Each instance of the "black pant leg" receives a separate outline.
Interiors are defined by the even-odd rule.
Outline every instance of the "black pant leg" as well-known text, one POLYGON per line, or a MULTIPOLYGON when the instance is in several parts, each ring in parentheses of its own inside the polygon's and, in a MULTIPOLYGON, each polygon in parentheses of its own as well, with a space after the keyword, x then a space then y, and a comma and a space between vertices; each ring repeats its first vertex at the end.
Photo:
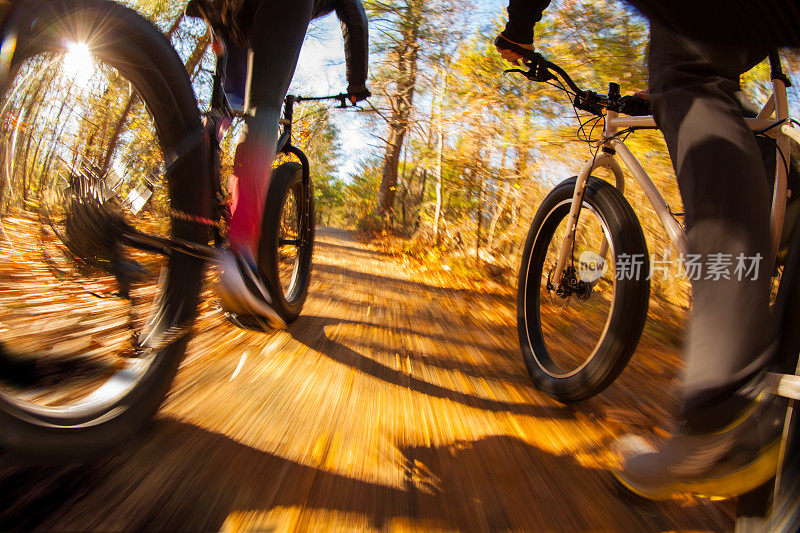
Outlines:
POLYGON ((690 429, 706 432, 727 424, 749 398, 749 393, 742 388, 765 367, 767 360, 764 350, 769 341, 768 291, 771 264, 769 227, 770 187, 754 135, 744 121, 742 108, 736 94, 739 90, 739 76, 767 54, 742 46, 711 45, 680 37, 653 23, 651 31, 650 67, 650 92, 655 117, 665 137, 676 172, 686 215, 690 254, 700 254, 704 267, 700 279, 692 281, 693 303, 685 344, 685 387, 682 414, 690 429), (734 270, 739 254, 747 258, 761 257, 757 279, 737 279, 734 270), (707 266, 716 259, 713 253, 731 257, 730 279, 709 280, 707 266))

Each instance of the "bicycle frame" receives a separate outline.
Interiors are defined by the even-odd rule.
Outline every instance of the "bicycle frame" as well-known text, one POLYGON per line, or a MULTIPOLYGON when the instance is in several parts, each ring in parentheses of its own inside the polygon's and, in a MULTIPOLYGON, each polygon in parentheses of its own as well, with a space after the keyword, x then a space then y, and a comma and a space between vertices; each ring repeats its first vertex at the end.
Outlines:
MULTIPOLYGON (((217 55, 217 61, 212 83, 211 109, 206 113, 202 129, 192 134, 179 144, 168 157, 164 173, 169 173, 171 168, 179 159, 188 155, 201 143, 206 144, 208 162, 206 179, 212 184, 212 189, 216 192, 213 209, 213 220, 202 219, 188 214, 183 214, 196 222, 207 225, 213 229, 214 246, 187 242, 131 230, 122 237, 128 244, 146 250, 167 255, 173 252, 188 254, 209 261, 216 256, 217 248, 224 243, 225 237, 221 232, 219 222, 225 219, 227 206, 224 200, 226 195, 222 188, 220 162, 219 154, 221 149, 220 142, 225 132, 235 118, 242 115, 234 112, 229 105, 224 89, 227 61, 227 53, 223 42, 217 55)), ((311 192, 310 167, 309 160, 302 150, 292 144, 292 131, 294 104, 304 100, 341 99, 342 95, 327 97, 306 98, 287 95, 284 101, 283 117, 279 121, 282 130, 277 143, 277 152, 295 156, 301 164, 302 170, 303 191, 301 208, 305 218, 306 227, 310 227, 309 196, 311 192)))
MULTIPOLYGON (((608 110, 602 144, 602 152, 584 165, 577 179, 569 216, 555 272, 563 273, 574 242, 574 230, 580 214, 582 199, 588 178, 596 168, 606 167, 614 174, 617 189, 624 194, 625 176, 619 161, 613 156, 618 155, 628 170, 643 190, 675 248, 685 256, 688 251, 687 239, 683 226, 677 220, 658 189, 642 166, 621 138, 614 135, 624 128, 649 129, 658 129, 653 116, 634 117, 620 116, 617 111, 608 110)), ((788 154, 792 141, 800 147, 800 130, 790 123, 787 94, 787 78, 783 74, 776 56, 770 54, 773 70, 773 92, 757 117, 744 119, 753 131, 768 130, 768 135, 775 137, 777 142, 776 157, 777 161, 770 222, 773 258, 778 251, 788 198, 788 181, 787 168, 782 154, 788 154)), ((604 236, 599 255, 604 258, 608 250, 608 243, 604 236)))
MULTIPOLYGON (((575 184, 567 224, 556 267, 557 275, 566 276, 565 267, 572 251, 575 229, 581 210, 582 200, 589 177, 594 170, 603 167, 612 171, 619 193, 624 193, 625 183, 624 166, 639 183, 675 247, 684 255, 688 250, 686 233, 656 186, 618 133, 635 129, 658 129, 653 116, 620 116, 616 102, 620 102, 619 87, 612 83, 608 97, 580 89, 564 70, 539 55, 519 48, 518 53, 529 60, 529 70, 513 69, 533 81, 545 82, 556 78, 551 70, 560 76, 573 92, 575 107, 601 117, 606 109, 604 134, 597 146, 603 150, 583 166, 575 184), (615 101, 614 107, 607 105, 615 101)), ((763 519, 758 530, 771 530, 784 525, 784 521, 790 521, 790 526, 800 519, 795 506, 798 489, 794 473, 798 463, 797 457, 800 422, 797 418, 797 403, 800 399, 800 364, 797 357, 800 338, 797 326, 800 316, 796 303, 800 294, 800 235, 795 234, 790 242, 772 314, 776 324, 780 324, 776 351, 779 373, 768 373, 766 383, 767 392, 790 400, 784 423, 776 475, 771 487, 767 485, 745 496, 748 505, 758 505, 757 515, 748 510, 743 516, 748 518, 755 516, 763 519), (780 505, 777 515, 773 515, 774 505, 780 505)), ((756 117, 744 120, 754 132, 768 135, 776 140, 776 167, 770 216, 771 250, 776 258, 781 242, 781 236, 789 198, 788 173, 792 143, 800 147, 800 123, 790 119, 786 88, 790 82, 782 72, 777 52, 773 51, 769 54, 772 71, 773 92, 756 117)), ((600 255, 603 259, 608 251, 609 244, 604 234, 600 255)))

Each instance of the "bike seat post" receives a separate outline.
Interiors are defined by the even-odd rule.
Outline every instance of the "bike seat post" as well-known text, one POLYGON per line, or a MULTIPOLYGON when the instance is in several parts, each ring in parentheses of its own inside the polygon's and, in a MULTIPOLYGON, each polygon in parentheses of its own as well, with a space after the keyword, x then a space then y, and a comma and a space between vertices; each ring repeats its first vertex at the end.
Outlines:
POLYGON ((296 98, 294 95, 287 95, 284 102, 284 119, 280 122, 284 127, 284 132, 287 134, 288 142, 287 144, 291 144, 292 125, 293 119, 293 108, 296 98))
POLYGON ((616 83, 613 82, 609 84, 607 105, 606 112, 606 128, 604 134, 606 138, 613 136, 616 132, 618 128, 610 126, 612 119, 616 119, 619 114, 620 86, 616 83))
POLYGON ((224 88, 224 83, 226 76, 228 53, 226 43, 220 34, 212 30, 212 48, 217 58, 213 80, 213 85, 211 103, 212 109, 217 110, 227 110, 224 88))

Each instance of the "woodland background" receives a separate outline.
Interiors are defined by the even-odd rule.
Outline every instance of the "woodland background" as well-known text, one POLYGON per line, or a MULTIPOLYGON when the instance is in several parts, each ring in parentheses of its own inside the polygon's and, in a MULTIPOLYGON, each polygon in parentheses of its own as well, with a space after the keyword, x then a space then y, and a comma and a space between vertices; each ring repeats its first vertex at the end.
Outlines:
MULTIPOLYGON (((528 227, 545 194, 559 181, 575 174, 591 156, 594 147, 578 138, 579 125, 591 117, 577 116, 568 97, 556 87, 531 83, 521 76, 503 73, 510 65, 502 61, 492 42, 507 18, 501 1, 495 14, 476 26, 471 19, 481 0, 363 0, 370 20, 370 86, 374 97, 344 120, 356 121, 368 143, 356 154, 342 149, 343 138, 336 110, 322 105, 302 105, 297 112, 297 143, 309 154, 314 181, 318 224, 358 230, 381 246, 406 255, 410 260, 475 280, 490 279, 512 286, 528 227), (345 164, 354 170, 344 176, 337 170, 345 164)), ((554 0, 536 31, 536 49, 565 68, 580 86, 604 93, 610 81, 618 81, 626 94, 647 87, 646 54, 649 25, 618 0, 554 0)), ((204 23, 184 17, 184 3, 171 0, 124 0, 154 21, 170 39, 187 67, 202 109, 206 109, 214 60, 204 23)), ((657 132, 636 132, 627 142, 661 190, 674 212, 682 211, 674 175, 662 140, 657 132)), ((677 256, 639 186, 629 179, 625 195, 640 217, 651 254, 677 256)), ((95 115, 112 141, 105 153, 112 154, 115 137, 126 136, 102 116, 125 116, 142 105, 134 97, 108 90, 96 103, 95 115)), ((11 183, 28 180, 32 169, 47 168, 38 150, 49 143, 46 123, 36 141, 14 147, 24 162, 35 161, 13 175, 11 183)), ((686 302, 686 283, 653 278, 653 297, 681 305, 686 302)), ((744 89, 755 101, 763 101, 769 92, 767 64, 761 64, 744 78, 744 89)), ((227 175, 240 125, 233 125, 224 142, 223 164, 227 175)), ((580 136, 598 138, 603 125, 588 123, 580 136)), ((798 56, 787 56, 789 74, 798 73, 798 56)), ((35 111, 36 87, 32 87, 28 108, 35 111)), ((118 124, 132 131, 137 122, 120 120, 118 124)), ((340 48, 341 37, 327 45, 340 48)), ((37 115, 31 124, 44 124, 37 115)), ((111 164, 102 154, 96 160, 111 164)))

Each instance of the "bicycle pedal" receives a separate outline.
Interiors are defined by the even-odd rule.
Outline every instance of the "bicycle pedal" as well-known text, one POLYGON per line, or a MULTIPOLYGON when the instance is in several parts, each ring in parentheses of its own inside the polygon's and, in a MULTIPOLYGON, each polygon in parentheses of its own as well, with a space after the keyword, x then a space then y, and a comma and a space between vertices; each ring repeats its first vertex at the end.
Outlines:
POLYGON ((147 275, 149 270, 137 261, 130 259, 125 259, 117 258, 111 261, 111 270, 117 281, 119 289, 117 295, 122 298, 126 299, 130 299, 130 290, 133 284, 142 281, 147 275))
POLYGON ((146 267, 137 261, 130 259, 118 259, 112 262, 112 269, 117 278, 122 278, 134 282, 142 281, 147 275, 149 271, 146 267))
POLYGON ((248 330, 259 332, 269 332, 274 331, 274 328, 265 320, 255 316, 247 316, 229 312, 225 312, 225 316, 226 320, 238 328, 248 330))

